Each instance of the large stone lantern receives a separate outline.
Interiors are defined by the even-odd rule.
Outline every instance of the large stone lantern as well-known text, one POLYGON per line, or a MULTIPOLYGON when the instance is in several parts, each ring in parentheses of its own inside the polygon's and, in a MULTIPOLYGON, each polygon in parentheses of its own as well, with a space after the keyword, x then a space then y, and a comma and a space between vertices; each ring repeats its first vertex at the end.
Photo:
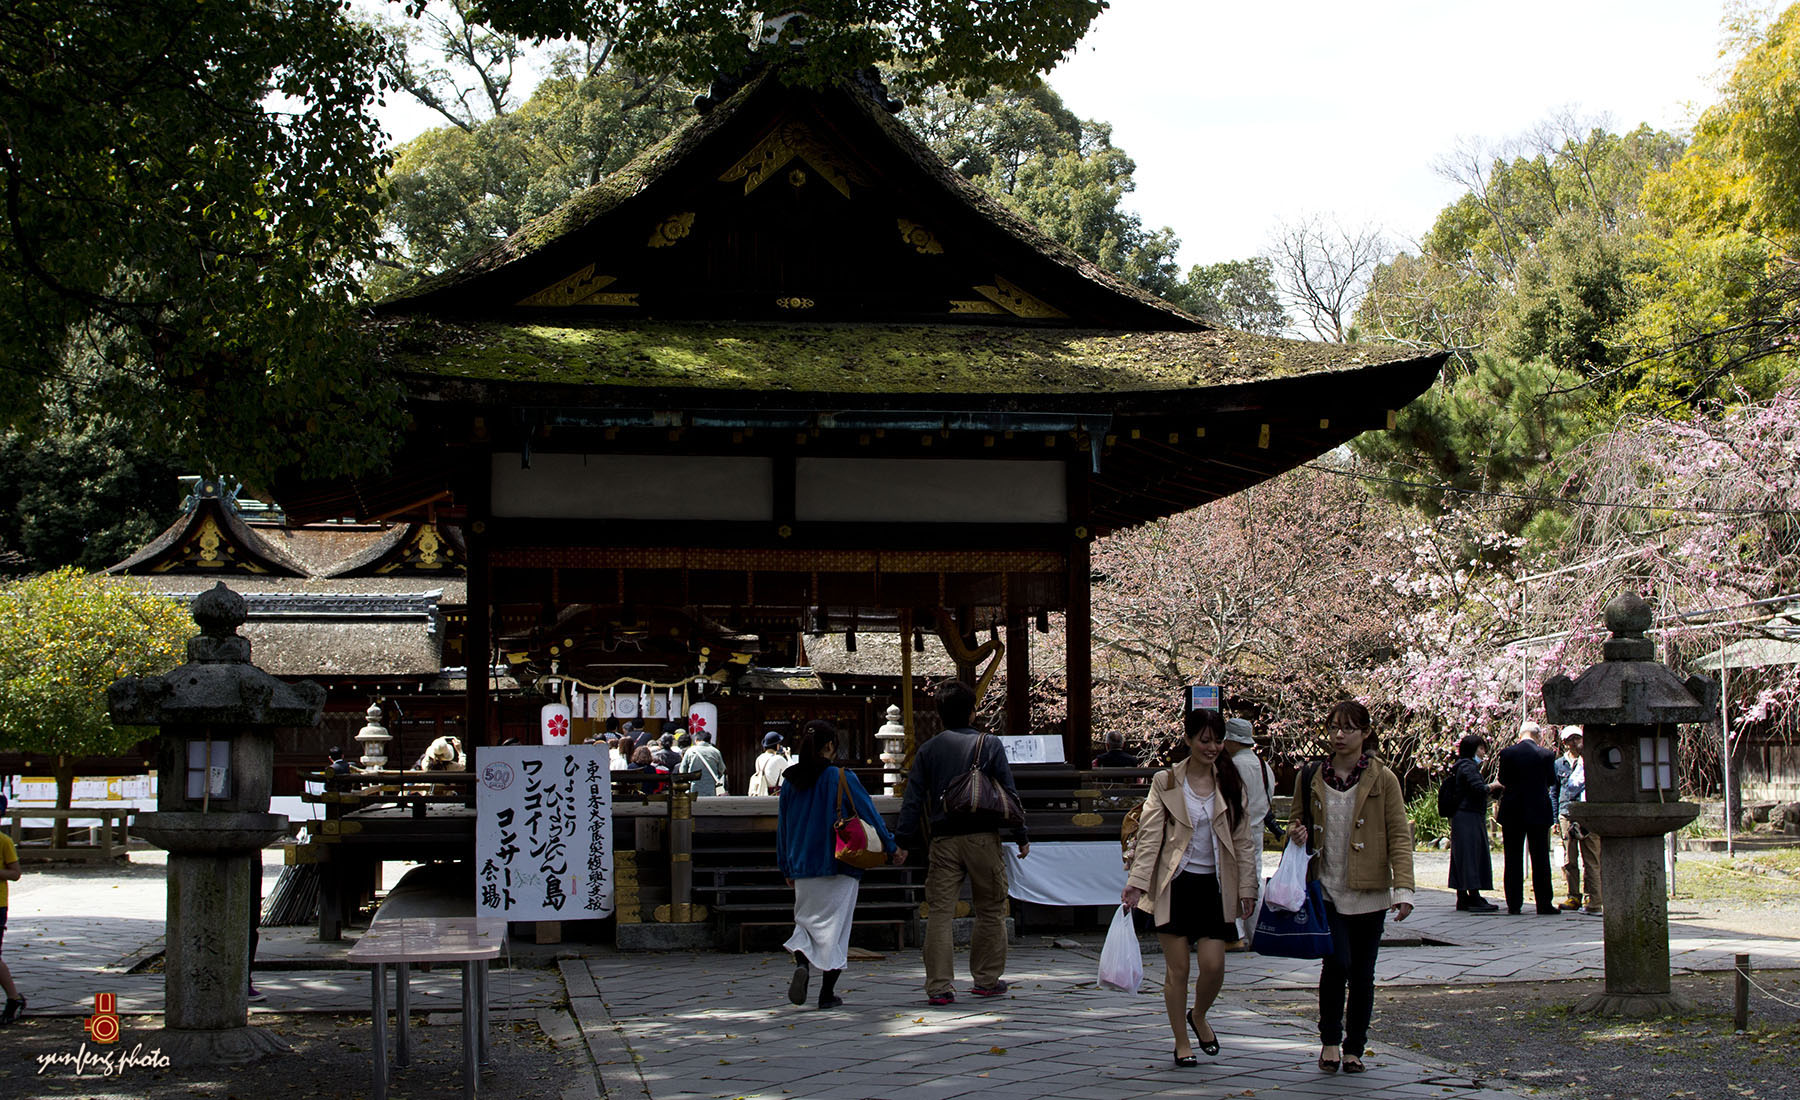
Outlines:
POLYGON ((115 724, 160 727, 157 812, 137 816, 134 831, 168 853, 165 976, 165 1034, 160 1046, 176 1065, 238 1064, 287 1047, 266 1030, 248 1027, 249 936, 256 913, 261 850, 286 832, 287 817, 268 812, 273 772, 273 733, 277 727, 318 725, 325 700, 325 690, 310 681, 291 686, 250 665, 250 642, 235 632, 247 615, 243 599, 221 583, 193 599, 192 614, 202 632, 187 643, 187 663, 162 676, 122 679, 108 687, 108 707, 115 724))
POLYGON ((1650 606, 1636 594, 1628 592, 1609 601, 1602 612, 1612 636, 1603 646, 1604 660, 1573 680, 1561 675, 1544 683, 1543 696, 1549 721, 1584 726, 1585 802, 1575 803, 1570 815, 1577 825, 1601 837, 1601 879, 1604 899, 1605 991, 1584 1001, 1578 1009, 1605 1014, 1641 1016, 1669 1014, 1689 1007, 1670 987, 1664 836, 1696 818, 1701 807, 1678 800, 1678 724, 1705 722, 1717 712, 1719 682, 1695 675, 1684 680, 1654 659, 1654 643, 1643 636, 1653 620, 1650 606))

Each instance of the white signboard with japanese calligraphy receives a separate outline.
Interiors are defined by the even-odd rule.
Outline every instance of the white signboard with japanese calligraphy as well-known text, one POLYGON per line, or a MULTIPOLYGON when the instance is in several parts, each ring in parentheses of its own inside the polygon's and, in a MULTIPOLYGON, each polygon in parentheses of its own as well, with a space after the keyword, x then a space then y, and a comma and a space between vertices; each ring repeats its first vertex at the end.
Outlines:
POLYGON ((592 745, 487 747, 480 750, 476 832, 477 916, 520 921, 597 919, 612 915, 614 907, 611 794, 608 758, 603 743, 597 752, 592 745))
POLYGON ((999 739, 1005 749, 1009 765, 1026 764, 1049 764, 1065 762, 1061 736, 1024 735, 1018 736, 1000 735, 999 739))

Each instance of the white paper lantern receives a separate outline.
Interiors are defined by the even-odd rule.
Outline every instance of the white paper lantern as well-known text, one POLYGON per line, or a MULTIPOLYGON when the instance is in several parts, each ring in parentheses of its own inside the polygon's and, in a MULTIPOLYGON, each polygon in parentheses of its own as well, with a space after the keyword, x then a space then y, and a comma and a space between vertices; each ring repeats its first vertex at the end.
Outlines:
POLYGON ((564 746, 570 744, 570 707, 557 701, 543 705, 540 714, 540 726, 543 745, 564 746))
POLYGON ((697 702, 690 705, 687 718, 689 734, 696 734, 703 731, 711 735, 711 739, 716 743, 718 732, 717 726, 718 712, 716 705, 709 702, 697 702))

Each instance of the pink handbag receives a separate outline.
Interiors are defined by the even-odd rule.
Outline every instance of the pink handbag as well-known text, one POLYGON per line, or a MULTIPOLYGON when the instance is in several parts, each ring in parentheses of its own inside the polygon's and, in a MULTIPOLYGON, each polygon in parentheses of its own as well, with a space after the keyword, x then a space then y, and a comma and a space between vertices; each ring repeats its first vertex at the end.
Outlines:
POLYGON ((875 826, 852 813, 845 817, 844 804, 848 796, 847 773, 840 766, 836 808, 837 819, 833 827, 835 858, 849 866, 865 870, 889 862, 880 832, 875 826))

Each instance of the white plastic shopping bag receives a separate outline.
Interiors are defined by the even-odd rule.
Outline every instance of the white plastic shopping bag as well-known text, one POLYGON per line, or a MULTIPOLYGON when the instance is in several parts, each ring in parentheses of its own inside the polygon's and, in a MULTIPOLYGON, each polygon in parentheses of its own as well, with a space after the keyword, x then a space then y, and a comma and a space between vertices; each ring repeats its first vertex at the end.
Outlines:
POLYGON ((1276 872, 1268 881, 1263 900, 1271 908, 1292 912, 1300 910, 1306 902, 1306 879, 1310 855, 1300 843, 1290 840, 1284 850, 1276 872))
POLYGON ((1129 993, 1137 993, 1143 980, 1142 954, 1130 911, 1121 905, 1115 912, 1100 958, 1098 980, 1101 986, 1129 993))

